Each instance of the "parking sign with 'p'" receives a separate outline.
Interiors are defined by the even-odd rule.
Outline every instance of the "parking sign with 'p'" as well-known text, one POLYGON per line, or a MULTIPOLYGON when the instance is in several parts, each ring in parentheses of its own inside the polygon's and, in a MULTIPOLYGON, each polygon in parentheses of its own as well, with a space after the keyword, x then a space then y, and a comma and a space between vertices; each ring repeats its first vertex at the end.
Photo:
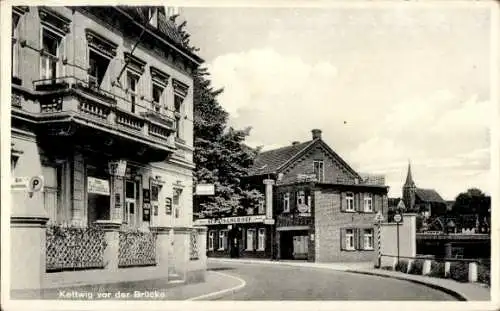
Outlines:
POLYGON ((44 183, 44 181, 43 176, 34 176, 29 180, 28 187, 28 192, 38 192, 43 191, 44 183))

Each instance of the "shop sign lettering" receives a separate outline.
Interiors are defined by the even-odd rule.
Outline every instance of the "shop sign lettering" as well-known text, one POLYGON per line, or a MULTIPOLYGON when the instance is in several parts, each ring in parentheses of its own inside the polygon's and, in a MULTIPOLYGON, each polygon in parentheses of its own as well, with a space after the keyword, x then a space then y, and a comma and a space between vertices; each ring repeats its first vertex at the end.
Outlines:
POLYGON ((264 221, 265 219, 265 215, 261 215, 257 216, 245 216, 229 217, 214 219, 199 219, 195 221, 195 225, 212 225, 221 224, 228 225, 226 224, 247 223, 260 223, 264 221))

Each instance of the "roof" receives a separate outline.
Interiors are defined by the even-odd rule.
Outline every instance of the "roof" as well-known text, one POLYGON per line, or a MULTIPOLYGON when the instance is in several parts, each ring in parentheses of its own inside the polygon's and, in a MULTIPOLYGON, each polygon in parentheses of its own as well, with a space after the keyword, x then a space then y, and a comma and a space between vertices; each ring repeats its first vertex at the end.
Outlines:
POLYGON ((427 189, 417 188, 415 193, 419 198, 421 200, 425 202, 432 202, 445 203, 445 202, 441 196, 433 189, 427 189))
POLYGON ((301 143, 284 147, 263 152, 258 155, 255 160, 253 167, 249 170, 249 175, 260 175, 271 174, 275 173, 278 169, 295 156, 313 144, 317 140, 313 140, 301 143))
POLYGON ((406 180, 404 186, 407 187, 415 187, 415 183, 414 183, 411 171, 411 165, 409 162, 408 167, 408 168, 406 180))

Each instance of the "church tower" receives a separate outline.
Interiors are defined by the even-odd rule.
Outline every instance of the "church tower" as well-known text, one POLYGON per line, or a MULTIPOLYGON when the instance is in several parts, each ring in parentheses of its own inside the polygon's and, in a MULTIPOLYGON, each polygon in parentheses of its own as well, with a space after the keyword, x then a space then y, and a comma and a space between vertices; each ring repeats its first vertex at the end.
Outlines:
POLYGON ((406 180, 402 190, 403 194, 403 201, 406 207, 406 209, 411 210, 414 208, 415 204, 415 198, 416 186, 413 180, 411 170, 411 165, 412 164, 408 163, 408 168, 406 180))

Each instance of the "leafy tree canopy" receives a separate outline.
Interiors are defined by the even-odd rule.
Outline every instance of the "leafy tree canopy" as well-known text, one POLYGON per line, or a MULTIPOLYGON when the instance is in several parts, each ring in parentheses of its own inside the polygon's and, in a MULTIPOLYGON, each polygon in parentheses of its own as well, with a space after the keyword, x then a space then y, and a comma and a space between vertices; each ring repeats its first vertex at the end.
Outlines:
POLYGON ((490 197, 485 195, 480 189, 475 188, 471 188, 464 192, 460 193, 456 198, 454 203, 452 207, 452 213, 456 215, 474 214, 483 215, 489 215, 490 213, 491 200, 490 197))

